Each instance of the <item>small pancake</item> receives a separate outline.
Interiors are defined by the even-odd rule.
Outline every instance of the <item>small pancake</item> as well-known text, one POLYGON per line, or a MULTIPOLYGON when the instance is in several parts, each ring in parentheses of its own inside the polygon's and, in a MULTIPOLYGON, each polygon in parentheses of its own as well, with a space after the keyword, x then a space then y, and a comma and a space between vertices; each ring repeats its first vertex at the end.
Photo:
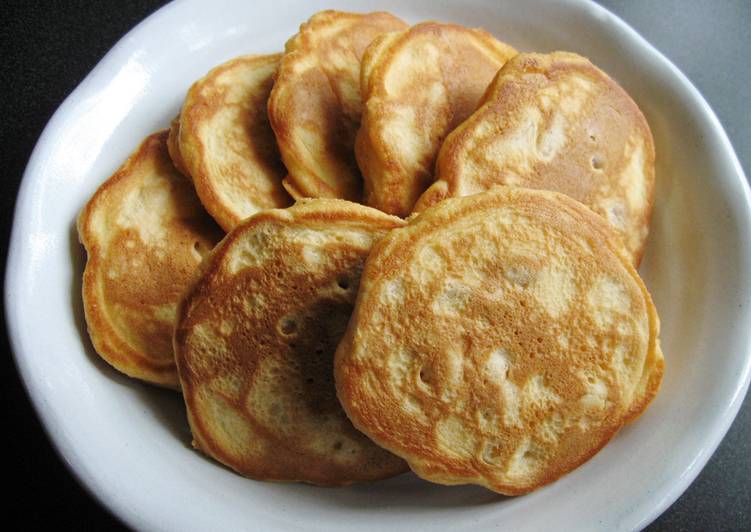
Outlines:
POLYGON ((403 216, 409 215, 420 194, 433 182, 435 158, 446 135, 473 113, 488 86, 502 66, 517 53, 515 49, 497 40, 487 32, 458 25, 426 22, 404 31, 380 35, 368 48, 362 61, 361 88, 364 103, 362 123, 357 135, 355 149, 358 164, 362 172, 365 186, 364 203, 388 213, 403 216))
POLYGON ((88 329, 93 345, 99 355, 118 370, 132 377, 176 389, 178 382, 171 342, 178 304, 183 291, 196 274, 197 266, 223 234, 201 206, 189 180, 175 169, 167 152, 165 130, 148 136, 117 172, 100 186, 78 217, 78 234, 88 256, 83 278, 83 301, 88 329))
POLYGON ((406 228, 394 230, 374 246, 363 272, 355 310, 334 359, 337 394, 352 423, 380 445, 405 459, 418 476, 443 484, 476 483, 507 495, 523 494, 550 483, 592 457, 626 423, 642 412, 658 390, 664 365, 658 341, 659 322, 649 294, 608 224, 580 203, 559 193, 511 187, 499 187, 473 196, 445 200, 410 220, 406 228))
POLYGON ((362 179, 354 157, 354 141, 356 132, 359 127, 362 104, 360 96, 360 61, 365 49, 375 37, 385 32, 404 29, 407 24, 387 13, 356 14, 333 11, 323 11, 316 14, 307 22, 301 25, 299 33, 287 42, 274 87, 268 102, 269 117, 285 164, 289 173, 284 185, 293 197, 327 197, 360 201, 362 194, 362 179))
POLYGON ((437 180, 419 201, 416 210, 421 210, 447 196, 469 195, 499 184, 558 191, 577 199, 605 218, 620 232, 635 264, 639 264, 647 235, 653 199, 655 154, 652 136, 646 119, 628 94, 603 72, 582 57, 572 53, 557 52, 549 54, 520 54, 507 63, 490 86, 479 109, 447 137, 439 153, 436 168, 437 180))
POLYGON ((194 84, 188 92, 178 120, 173 121, 169 140, 170 154, 176 167, 192 179, 197 193, 204 207, 225 230, 229 231, 243 219, 261 210, 288 206, 293 202, 281 184, 286 174, 267 115, 266 107, 281 54, 242 56, 223 63, 194 84))
POLYGON ((352 427, 337 401, 333 379, 333 355, 350 315, 358 287, 360 271, 373 243, 394 227, 404 225, 400 220, 364 206, 337 199, 303 200, 287 210, 269 210, 252 217, 230 232, 203 265, 203 276, 188 293, 181 309, 174 341, 177 362, 195 447, 241 474, 258 480, 301 481, 324 485, 340 485, 392 476, 407 470, 403 461, 378 447, 352 427))

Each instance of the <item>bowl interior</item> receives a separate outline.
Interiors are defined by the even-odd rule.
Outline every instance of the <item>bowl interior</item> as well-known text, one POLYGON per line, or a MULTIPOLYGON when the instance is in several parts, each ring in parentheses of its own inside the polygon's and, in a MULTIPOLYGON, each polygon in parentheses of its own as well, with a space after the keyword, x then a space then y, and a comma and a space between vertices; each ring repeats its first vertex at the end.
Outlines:
POLYGON ((92 491, 133 527, 196 529, 283 525, 332 530, 360 527, 406 529, 430 524, 436 529, 476 528, 500 524, 514 530, 609 528, 628 529, 644 526, 680 494, 712 453, 741 403, 748 379, 749 270, 749 202, 744 177, 721 128, 706 104, 680 73, 621 22, 598 7, 581 1, 524 3, 469 0, 454 3, 417 0, 379 3, 378 8, 391 11, 410 22, 431 19, 481 26, 523 51, 569 50, 583 54, 615 78, 639 104, 653 129, 658 157, 656 200, 650 239, 641 272, 660 312, 667 371, 660 395, 637 423, 627 427, 589 463, 552 485, 522 498, 503 498, 478 487, 441 487, 405 475, 388 481, 339 489, 254 482, 242 478, 193 451, 180 396, 134 382, 115 372, 94 353, 87 336, 80 297, 80 278, 85 258, 75 230, 75 217, 90 195, 148 133, 168 125, 190 84, 213 66, 238 54, 277 52, 302 21, 321 8, 373 11, 369 1, 221 2, 184 1, 169 5, 130 32, 109 54, 59 110, 44 133, 28 167, 19 200, 6 286, 8 320, 19 366, 37 408, 62 455, 92 491))

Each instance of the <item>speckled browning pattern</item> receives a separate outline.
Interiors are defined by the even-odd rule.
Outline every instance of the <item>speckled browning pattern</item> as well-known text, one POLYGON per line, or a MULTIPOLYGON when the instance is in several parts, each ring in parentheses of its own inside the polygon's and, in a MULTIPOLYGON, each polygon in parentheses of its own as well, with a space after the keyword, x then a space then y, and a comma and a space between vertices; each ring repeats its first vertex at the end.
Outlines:
POLYGON ((468 197, 448 199, 412 218, 406 228, 395 230, 374 246, 363 273, 355 310, 334 361, 338 396, 353 424, 385 448, 404 458, 419 476, 444 484, 475 483, 507 495, 523 494, 555 480, 593 456, 626 423, 639 415, 658 391, 664 364, 658 341, 659 322, 649 294, 609 226, 585 206, 560 193, 499 186, 490 191, 468 197))
POLYGON ((269 210, 249 218, 229 234, 205 261, 201 278, 189 292, 181 308, 174 343, 180 378, 196 447, 242 474, 259 480, 302 481, 324 485, 338 485, 393 476, 406 470, 404 462, 373 443, 350 424, 337 400, 333 379, 333 354, 348 322, 358 288, 360 272, 372 245, 390 229, 403 225, 403 221, 369 208, 341 200, 303 200, 287 210, 269 210))
POLYGON ((171 342, 178 303, 184 290, 192 280, 201 261, 223 234, 201 206, 189 180, 174 168, 167 152, 167 130, 148 136, 121 168, 100 187, 78 216, 79 237, 88 254, 83 280, 83 300, 88 330, 94 346, 99 355, 121 372, 133 377, 164 386, 178 388, 178 381, 171 342))

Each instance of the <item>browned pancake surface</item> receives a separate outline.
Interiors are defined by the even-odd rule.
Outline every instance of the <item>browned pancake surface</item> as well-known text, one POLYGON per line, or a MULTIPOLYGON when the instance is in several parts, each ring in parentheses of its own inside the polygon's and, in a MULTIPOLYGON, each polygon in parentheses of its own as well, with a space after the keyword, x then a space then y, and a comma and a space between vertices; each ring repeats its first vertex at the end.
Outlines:
POLYGON ((486 190, 494 185, 520 186, 562 192, 582 202, 609 221, 622 236, 635 264, 639 263, 647 235, 653 199, 655 154, 652 136, 644 116, 626 92, 604 73, 582 57, 572 53, 556 52, 549 54, 521 53, 507 63, 490 86, 479 109, 459 127, 449 135, 441 148, 436 164, 437 182, 421 197, 416 209, 421 210, 445 197, 467 195, 486 190))
POLYGON ((241 56, 219 65, 191 87, 187 94, 179 118, 173 121, 169 141, 170 154, 176 167, 191 178, 201 201, 207 210, 225 230, 230 230, 245 218, 261 210, 289 206, 292 200, 282 186, 282 181, 286 174, 267 115, 267 103, 281 54, 241 56))
POLYGON ((581 204, 561 194, 518 188, 500 187, 486 193, 443 201, 410 221, 406 228, 393 231, 375 246, 366 264, 353 316, 335 357, 337 394, 353 424, 385 448, 404 458, 419 476, 444 484, 477 483, 504 494, 523 494, 551 482, 588 460, 626 423, 640 413, 655 395, 662 376, 663 362, 658 342, 659 323, 649 294, 607 224, 581 204))
POLYGON ((202 258, 220 238, 222 233, 201 206, 190 182, 173 167, 167 152, 167 130, 148 136, 121 168, 100 187, 78 217, 79 236, 88 253, 83 282, 83 299, 89 333, 96 351, 110 364, 127 375, 169 387, 178 387, 171 339, 175 322, 177 305, 183 291, 192 279, 202 258))
POLYGON ((388 213, 403 216, 410 213, 420 194, 432 183, 435 158, 446 135, 474 112, 488 85, 505 62, 517 53, 513 48, 499 41, 485 31, 453 24, 426 22, 404 31, 385 34, 376 38, 366 51, 362 64, 361 87, 364 103, 362 124, 358 132, 355 149, 358 164, 363 174, 365 186, 365 203, 388 213))
POLYGON ((358 14, 322 10, 301 26, 299 33, 288 41, 268 107, 269 117, 276 136, 283 160, 289 172, 284 185, 293 197, 328 197, 360 201, 362 194, 362 179, 354 157, 354 138, 359 127, 362 104, 360 93, 360 62, 366 47, 376 37, 385 32, 404 29, 406 24, 389 13, 358 14))
POLYGON ((344 331, 356 296, 361 268, 373 243, 402 222, 379 211, 340 200, 307 200, 285 210, 272 210, 257 214, 233 230, 204 264, 202 277, 185 298, 175 336, 175 352, 195 446, 243 475, 258 479, 336 485, 388 477, 406 470, 404 462, 372 443, 352 426, 337 401, 333 379, 333 353, 344 331))

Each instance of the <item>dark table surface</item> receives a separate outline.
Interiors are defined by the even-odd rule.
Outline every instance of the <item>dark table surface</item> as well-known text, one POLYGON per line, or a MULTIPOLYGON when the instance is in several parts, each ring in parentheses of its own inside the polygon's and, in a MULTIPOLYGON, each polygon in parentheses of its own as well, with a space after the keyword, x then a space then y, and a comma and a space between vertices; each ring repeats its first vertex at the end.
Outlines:
MULTIPOLYGON (((2 253, 6 252, 16 193, 27 161, 39 135, 53 112, 119 38, 165 2, 158 0, 101 1, 81 0, 34 2, 12 0, 3 4, 0 44, 2 74, 0 147, 5 178, 1 180, 2 253)), ((600 2, 627 21, 677 65, 701 91, 724 125, 748 176, 751 166, 751 112, 748 107, 751 94, 751 31, 751 1, 607 0, 600 2)), ((33 411, 13 365, 2 320, 0 334, 5 350, 3 401, 6 406, 5 438, 7 448, 5 485, 9 487, 8 505, 10 522, 23 523, 26 530, 40 527, 118 529, 123 526, 80 487, 56 455, 33 411)), ((747 399, 729 432, 703 472, 677 502, 651 525, 649 530, 751 530, 751 406, 747 399)))

